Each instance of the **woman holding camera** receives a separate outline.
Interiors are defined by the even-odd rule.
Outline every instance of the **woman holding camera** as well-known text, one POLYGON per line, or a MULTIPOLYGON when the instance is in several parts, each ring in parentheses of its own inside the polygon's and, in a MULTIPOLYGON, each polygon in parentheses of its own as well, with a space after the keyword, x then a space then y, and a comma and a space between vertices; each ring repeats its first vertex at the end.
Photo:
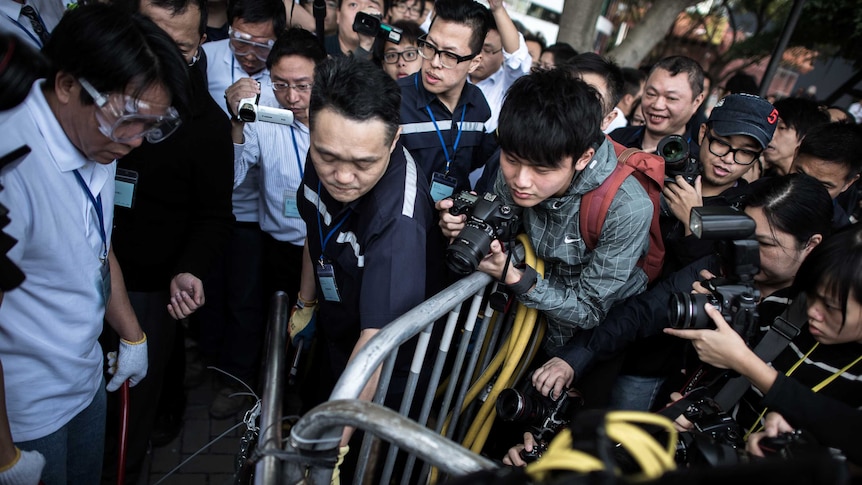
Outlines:
MULTIPOLYGON (((812 251, 799 268, 793 286, 807 302, 807 326, 770 365, 762 361, 728 325, 717 310, 710 306, 707 312, 716 325, 716 330, 691 330, 665 329, 666 333, 690 340, 702 361, 715 367, 731 369, 748 378, 755 388, 744 397, 741 405, 751 404, 762 417, 766 409, 777 411, 780 415, 772 415, 765 422, 765 433, 752 435, 750 451, 760 454, 757 444, 764 435, 774 436, 798 426, 810 433, 822 444, 843 450, 850 461, 862 465, 862 442, 858 438, 862 428, 862 369, 862 251, 862 227, 852 227, 831 237, 812 251)), ((736 418, 739 423, 752 431, 762 422, 744 423, 742 406, 736 418)))

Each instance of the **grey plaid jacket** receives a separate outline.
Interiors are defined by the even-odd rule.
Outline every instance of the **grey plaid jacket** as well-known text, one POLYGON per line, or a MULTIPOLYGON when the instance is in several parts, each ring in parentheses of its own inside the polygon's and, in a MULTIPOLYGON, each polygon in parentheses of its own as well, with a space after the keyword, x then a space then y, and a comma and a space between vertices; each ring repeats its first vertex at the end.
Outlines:
MULTIPOLYGON (((549 323, 544 347, 549 351, 567 343, 579 328, 589 329, 601 323, 611 306, 627 297, 642 292, 646 287, 648 277, 636 264, 639 258, 647 252, 649 241, 649 227, 653 211, 651 202, 642 186, 631 176, 625 180, 610 206, 597 246, 594 251, 588 251, 581 237, 579 227, 579 209, 582 194, 594 189, 611 174, 617 163, 612 145, 606 140, 597 150, 594 158, 583 171, 577 174, 565 195, 558 198, 550 198, 531 208, 520 209, 524 232, 528 235, 538 256, 545 261, 545 274, 541 276, 532 290, 516 297, 526 306, 540 310, 549 323)), ((505 203, 517 208, 500 171, 495 182, 494 191, 505 203)))

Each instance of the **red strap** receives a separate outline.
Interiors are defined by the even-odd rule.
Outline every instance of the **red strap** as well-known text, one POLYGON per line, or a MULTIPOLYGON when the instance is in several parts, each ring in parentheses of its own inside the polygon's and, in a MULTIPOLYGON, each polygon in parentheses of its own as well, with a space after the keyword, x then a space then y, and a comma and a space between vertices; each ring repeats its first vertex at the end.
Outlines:
MULTIPOLYGON (((579 216, 581 235, 588 250, 594 250, 598 243, 598 239, 610 206, 623 181, 635 171, 632 167, 618 163, 614 170, 599 187, 587 193, 582 197, 579 216)), ((628 149, 621 154, 621 162, 628 158, 631 154, 638 151, 637 149, 628 149)))

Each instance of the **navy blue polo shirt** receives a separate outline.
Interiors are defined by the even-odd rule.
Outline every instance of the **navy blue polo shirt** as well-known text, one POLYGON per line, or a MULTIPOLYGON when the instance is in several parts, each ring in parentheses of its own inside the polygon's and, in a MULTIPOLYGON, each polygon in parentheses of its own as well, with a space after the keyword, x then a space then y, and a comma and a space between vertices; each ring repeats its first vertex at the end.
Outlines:
POLYGON ((327 343, 335 376, 342 372, 362 329, 382 327, 424 301, 427 297, 439 290, 442 282, 435 268, 441 266, 444 240, 436 221, 436 215, 426 181, 408 152, 398 142, 385 173, 372 190, 351 203, 343 204, 332 198, 324 186, 319 185, 319 178, 312 163, 307 163, 303 181, 297 195, 299 211, 307 226, 307 240, 311 257, 316 268, 321 255, 333 266, 341 302, 324 300, 319 278, 315 271, 319 304, 317 325, 318 333, 327 343), (321 250, 321 234, 325 238, 333 231, 324 251, 321 250))
POLYGON ((416 159, 429 184, 435 172, 445 173, 447 163, 443 143, 450 156, 449 176, 457 180, 456 192, 470 189, 469 173, 483 166, 496 149, 496 142, 492 134, 485 133, 484 123, 491 117, 491 110, 481 90, 475 86, 466 82, 458 103, 452 113, 433 93, 427 92, 422 82, 421 71, 398 81, 402 93, 401 114, 402 129, 401 142, 416 159), (457 140, 457 150, 452 151, 457 140), (460 126, 460 141, 458 138, 460 126))
MULTIPOLYGON (((608 135, 615 141, 626 147, 642 149, 645 129, 644 126, 629 126, 616 129, 608 135)), ((690 155, 699 161, 699 146, 697 138, 691 136, 687 130, 683 137, 687 136, 687 140, 689 144, 690 155)))

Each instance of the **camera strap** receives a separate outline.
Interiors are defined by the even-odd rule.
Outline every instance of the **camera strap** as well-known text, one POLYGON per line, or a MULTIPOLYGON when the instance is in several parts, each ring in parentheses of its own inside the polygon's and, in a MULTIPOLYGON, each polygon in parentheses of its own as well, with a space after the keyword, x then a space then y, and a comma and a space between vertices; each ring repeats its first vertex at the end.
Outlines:
MULTIPOLYGON (((807 322, 806 313, 807 308, 806 299, 803 294, 799 294, 782 314, 773 321, 765 335, 753 350, 755 354, 765 362, 771 362, 778 356, 801 331, 802 324, 797 324, 793 322, 807 322)), ((714 399, 723 410, 729 410, 740 400, 750 386, 750 382, 745 376, 738 376, 731 379, 719 390, 714 399)))

